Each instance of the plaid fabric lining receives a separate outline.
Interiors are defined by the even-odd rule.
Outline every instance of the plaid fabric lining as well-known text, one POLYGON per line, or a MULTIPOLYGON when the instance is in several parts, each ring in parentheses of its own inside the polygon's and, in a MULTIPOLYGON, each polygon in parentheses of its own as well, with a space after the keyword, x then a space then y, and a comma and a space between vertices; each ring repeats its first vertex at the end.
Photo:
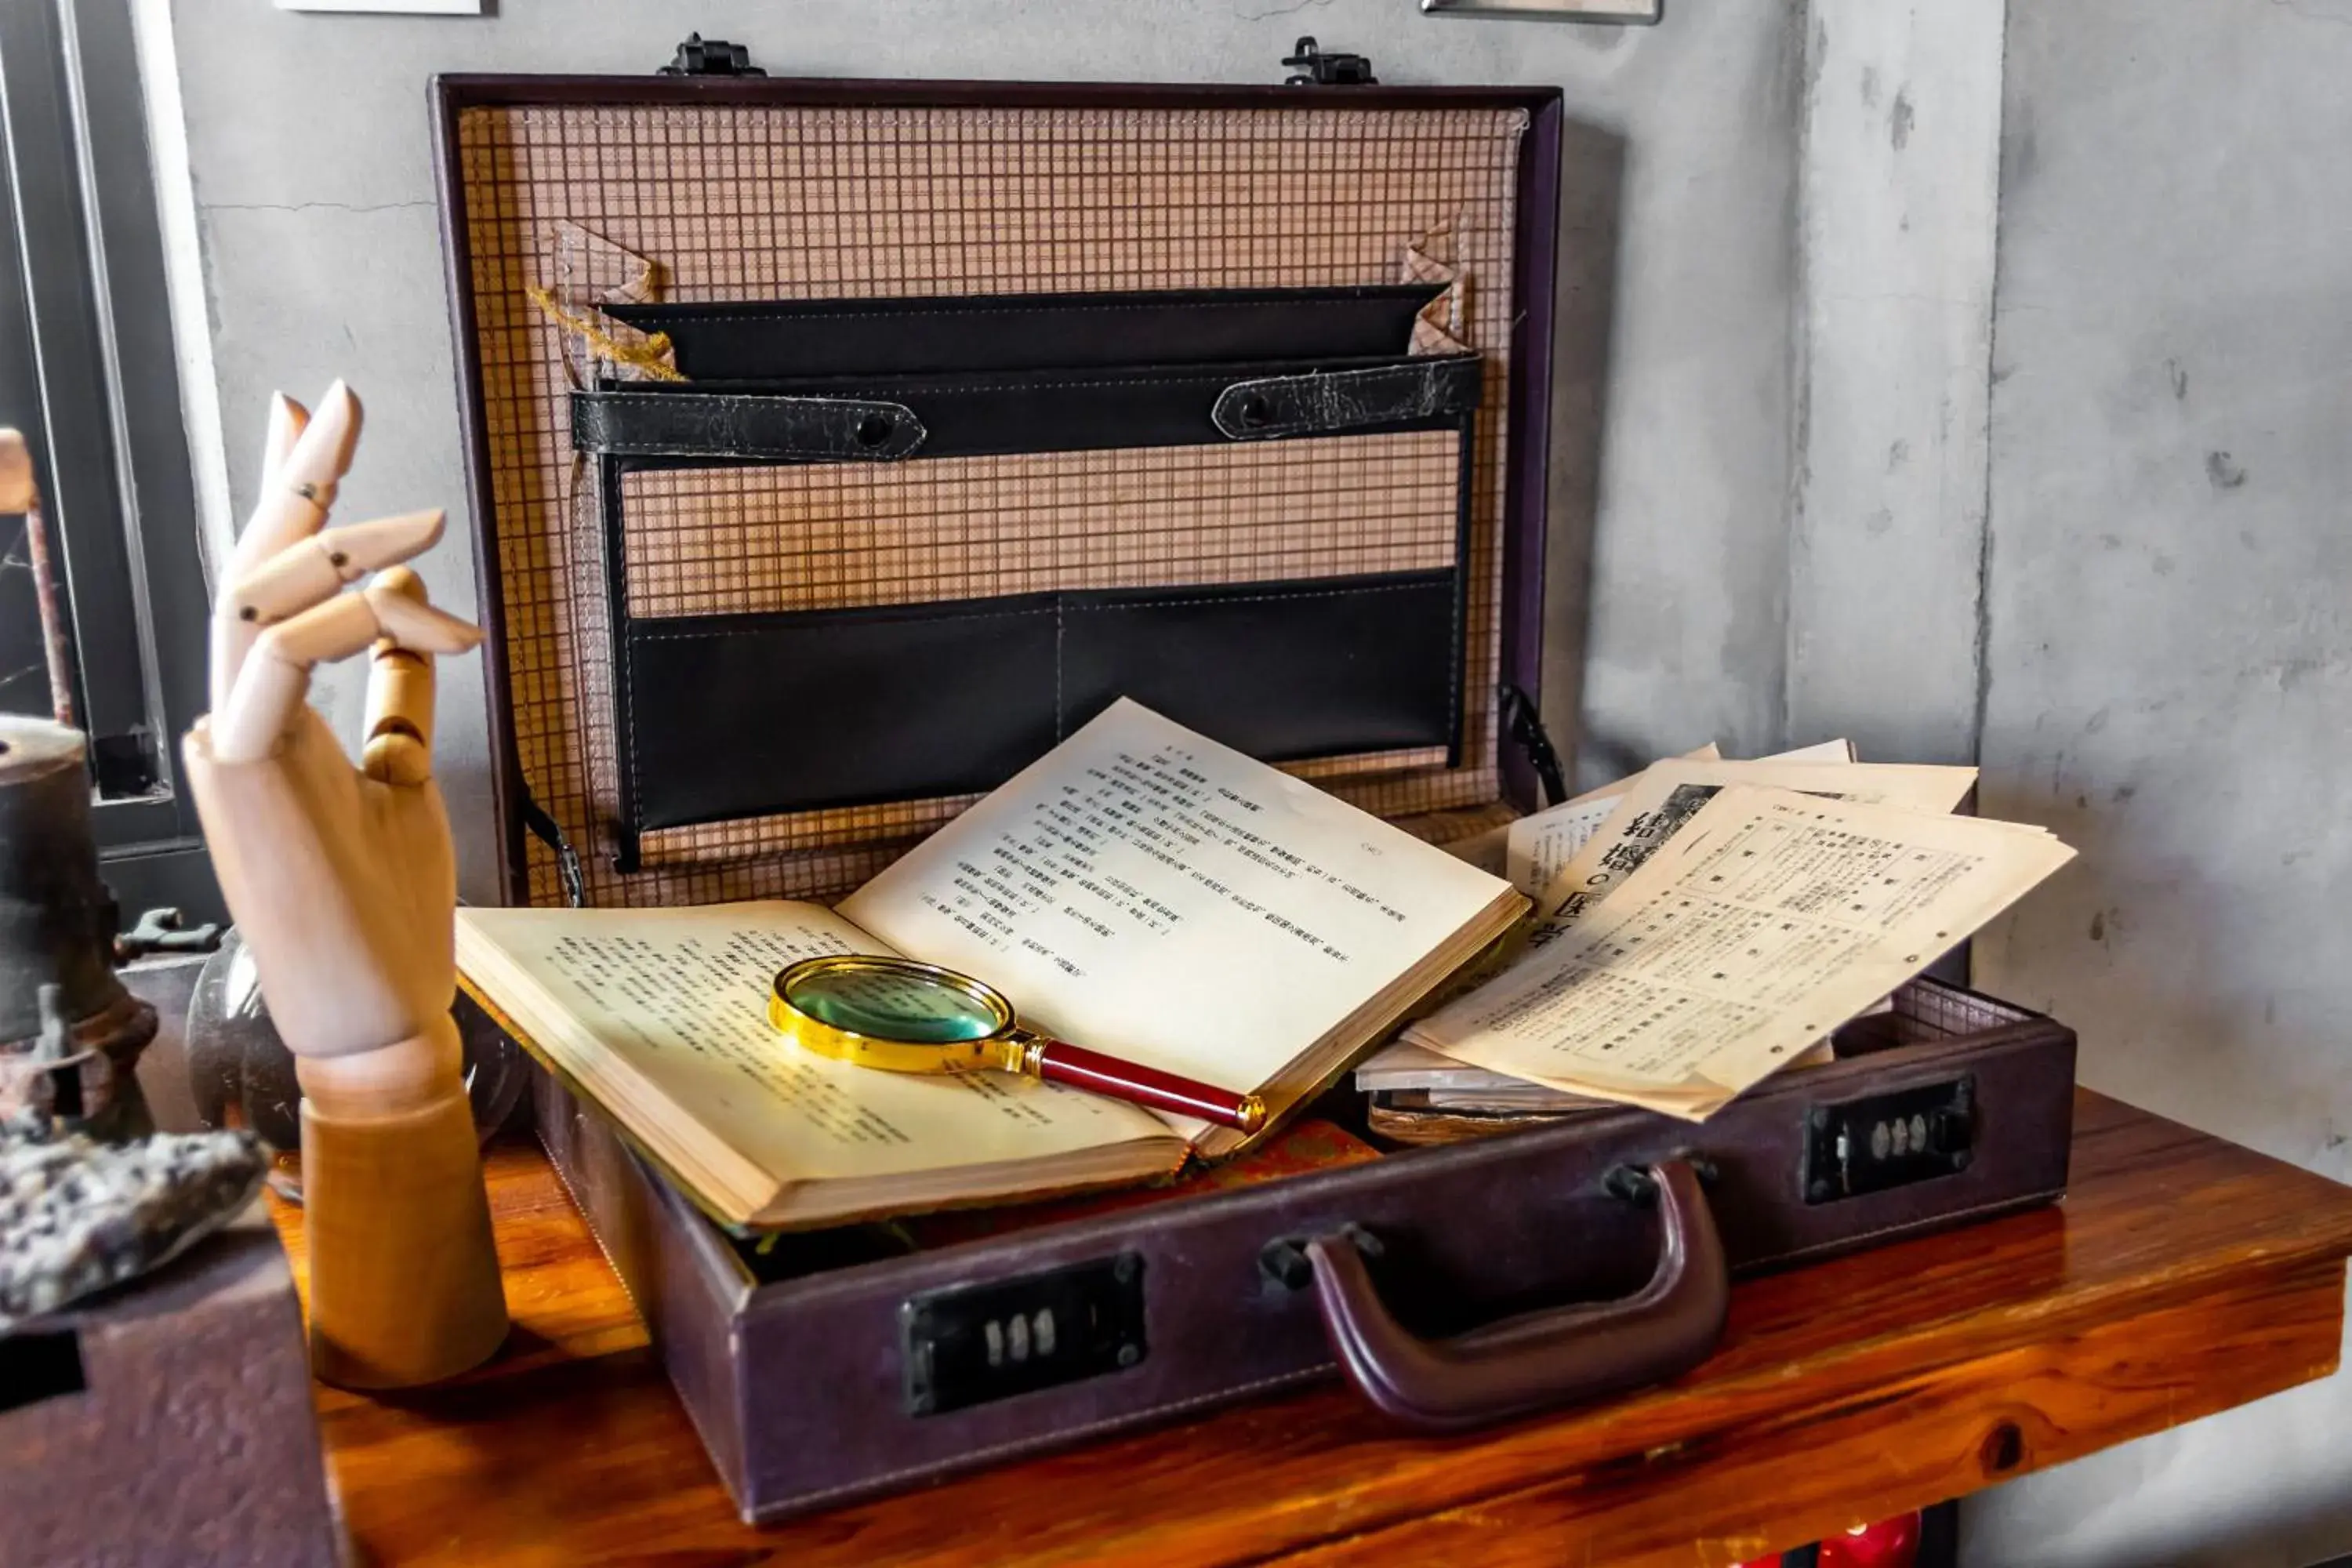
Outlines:
MULTIPOLYGON (((856 886, 970 802, 940 799, 799 813, 646 834, 642 872, 624 877, 609 866, 616 785, 601 534, 569 448, 567 333, 529 300, 593 256, 590 297, 633 283, 615 257, 650 259, 669 299, 686 301, 1360 284, 1395 281, 1433 262, 1460 274, 1444 315, 1486 358, 1486 394, 1473 452, 1464 766, 1426 750, 1292 765, 1370 810, 1398 819, 1433 812, 1433 833, 1496 799, 1496 682, 1516 158, 1526 116, 1510 110, 1355 110, 1307 104, 1275 110, 650 107, 476 107, 457 126, 512 712, 523 779, 583 854, 591 904, 664 904, 753 897, 831 897, 856 886)), ((854 466, 635 474, 626 481, 633 614, 677 615, 883 603, 1056 587, 1239 582, 1423 567, 1450 557, 1456 437, 1436 434, 854 466)), ((530 901, 562 901, 552 857, 533 851, 530 901)))

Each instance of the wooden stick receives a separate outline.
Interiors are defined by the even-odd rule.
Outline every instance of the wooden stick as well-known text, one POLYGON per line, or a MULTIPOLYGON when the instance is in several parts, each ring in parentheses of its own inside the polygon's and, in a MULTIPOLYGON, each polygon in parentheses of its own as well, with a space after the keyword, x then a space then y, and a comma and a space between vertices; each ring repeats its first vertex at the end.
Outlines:
POLYGON ((54 719, 62 725, 76 726, 72 654, 63 622, 36 474, 27 446, 19 431, 0 426, 0 515, 18 514, 24 517, 27 563, 34 581, 37 612, 41 624, 54 719))

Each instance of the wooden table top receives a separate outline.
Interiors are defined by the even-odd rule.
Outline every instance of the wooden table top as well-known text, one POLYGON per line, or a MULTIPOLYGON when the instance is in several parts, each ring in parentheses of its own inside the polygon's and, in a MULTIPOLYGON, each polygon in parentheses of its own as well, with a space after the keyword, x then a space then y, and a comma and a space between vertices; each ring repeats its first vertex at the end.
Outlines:
MULTIPOLYGON (((489 1156, 490 1189, 514 1331, 501 1356, 474 1375, 433 1391, 375 1398, 320 1388, 318 1401, 330 1462, 353 1535, 374 1564, 660 1563, 674 1568, 1033 1563, 1481 1563, 1727 1564, 1988 1485, 2320 1377, 2336 1369, 2352 1237, 2352 1190, 2086 1091, 2079 1099, 2071 1190, 2066 1204, 1739 1284, 1718 1353, 1675 1384, 1582 1411, 1444 1440, 1402 1435, 1335 1384, 760 1531, 740 1524, 619 1284, 534 1145, 499 1145, 489 1156)), ((299 1211, 278 1215, 301 1277, 299 1211)))

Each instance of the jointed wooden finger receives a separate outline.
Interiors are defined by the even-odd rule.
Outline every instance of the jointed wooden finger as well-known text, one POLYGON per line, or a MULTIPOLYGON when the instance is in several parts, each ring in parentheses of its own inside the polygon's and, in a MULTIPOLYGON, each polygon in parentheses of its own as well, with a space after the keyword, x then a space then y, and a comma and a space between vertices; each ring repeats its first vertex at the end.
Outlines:
POLYGON ((222 589, 212 616, 209 643, 210 710, 223 713, 238 674, 260 629, 257 624, 240 619, 230 596, 232 588, 295 537, 276 524, 266 509, 268 498, 280 494, 287 465, 310 424, 310 411, 280 392, 273 395, 265 437, 260 490, 262 499, 232 547, 221 578, 222 589))
POLYGON ((263 627, 300 612, 374 572, 414 557, 440 539, 446 514, 433 510, 339 527, 295 542, 261 564, 250 575, 229 585, 235 616, 241 621, 263 627))
MULTIPOLYGON (((362 593, 377 617, 381 635, 407 649, 426 655, 454 655, 467 651, 481 643, 484 634, 472 624, 425 603, 421 583, 411 589, 383 580, 394 574, 387 572, 362 593)), ((414 580, 414 573, 402 573, 402 576, 414 580)))
POLYGON ((340 595, 262 631, 211 726, 212 754, 222 763, 250 762, 270 753, 305 699, 312 666, 348 657, 384 637, 415 654, 460 653, 480 642, 479 629, 408 595, 397 585, 377 582, 359 593, 340 595))
POLYGON ((280 482, 286 460, 310 422, 310 410, 283 393, 273 393, 267 422, 261 475, 261 487, 266 490, 280 482))
POLYGON ((340 380, 332 385, 305 424, 260 494, 239 541, 232 567, 250 571, 300 538, 317 531, 323 524, 339 482, 348 469, 362 426, 362 411, 357 399, 340 380))
POLYGON ((255 640, 225 700, 214 711, 211 727, 212 754, 218 763, 229 764, 257 761, 272 752, 306 698, 311 667, 319 661, 343 658, 369 645, 378 631, 374 615, 361 595, 345 594, 263 631, 255 640))
MULTIPOLYGON (((370 776, 389 784, 418 785, 431 777, 431 742, 435 715, 436 682, 430 658, 400 646, 395 640, 386 637, 375 642, 367 689, 362 768, 370 776)), ((395 566, 379 574, 374 586, 422 605, 426 593, 420 578, 407 568, 395 566)))

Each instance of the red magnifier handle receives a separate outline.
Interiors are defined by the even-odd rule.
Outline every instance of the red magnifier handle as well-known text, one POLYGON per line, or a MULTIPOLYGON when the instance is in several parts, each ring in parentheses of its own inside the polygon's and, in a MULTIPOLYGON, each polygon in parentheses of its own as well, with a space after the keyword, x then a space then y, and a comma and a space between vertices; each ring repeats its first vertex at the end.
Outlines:
POLYGON ((1036 1076, 1044 1079, 1253 1133, 1264 1123, 1265 1107, 1256 1095, 1243 1095, 1043 1037, 1033 1043, 1027 1059, 1036 1076))

